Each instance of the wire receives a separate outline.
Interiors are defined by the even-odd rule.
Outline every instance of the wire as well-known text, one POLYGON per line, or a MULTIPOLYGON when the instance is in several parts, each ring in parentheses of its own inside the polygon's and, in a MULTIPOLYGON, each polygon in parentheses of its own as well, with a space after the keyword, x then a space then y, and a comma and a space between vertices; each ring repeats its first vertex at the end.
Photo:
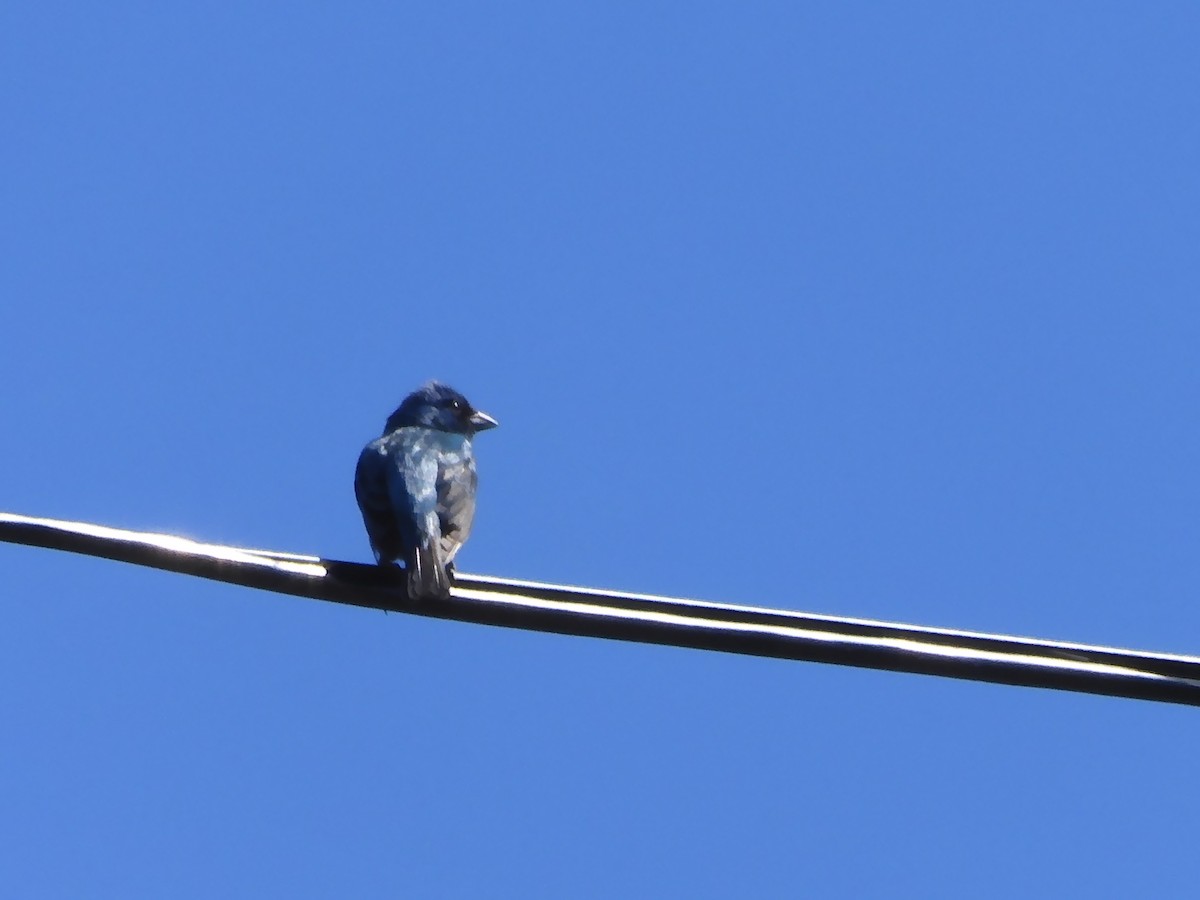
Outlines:
POLYGON ((320 557, 203 543, 176 536, 123 530, 91 524, 0 513, 0 540, 91 555, 282 593, 370 608, 487 625, 827 663, 1200 706, 1200 658, 753 607, 729 605, 457 573, 450 600, 415 604, 408 599, 399 569, 324 559, 320 557))

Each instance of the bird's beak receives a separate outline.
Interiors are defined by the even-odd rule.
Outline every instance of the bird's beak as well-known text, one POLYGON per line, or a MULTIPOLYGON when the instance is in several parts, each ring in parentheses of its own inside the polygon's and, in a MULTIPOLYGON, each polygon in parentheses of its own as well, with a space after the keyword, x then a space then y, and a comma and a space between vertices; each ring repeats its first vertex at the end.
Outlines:
POLYGON ((481 431, 493 428, 498 426, 498 421, 486 413, 479 411, 475 411, 469 419, 470 423, 475 431, 481 431))

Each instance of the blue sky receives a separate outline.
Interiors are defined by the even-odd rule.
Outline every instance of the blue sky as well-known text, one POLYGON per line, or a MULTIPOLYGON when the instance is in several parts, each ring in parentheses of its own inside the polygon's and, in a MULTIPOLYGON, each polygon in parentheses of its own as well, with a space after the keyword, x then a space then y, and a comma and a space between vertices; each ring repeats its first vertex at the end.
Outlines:
MULTIPOLYGON (((480 438, 481 510, 461 568, 489 574, 1185 653, 1199 653, 1200 387, 1200 13, 1187 4, 282 4, 229 5, 9 3, 0 15, 0 397, 0 509, 355 560, 370 558, 350 486, 355 456, 406 392, 431 376, 450 381, 503 424, 480 438)), ((0 545, 5 626, 0 632, 0 844, 7 889, 24 897, 1033 896, 1181 896, 1195 881, 1195 709, 385 616, 31 548, 0 545)))

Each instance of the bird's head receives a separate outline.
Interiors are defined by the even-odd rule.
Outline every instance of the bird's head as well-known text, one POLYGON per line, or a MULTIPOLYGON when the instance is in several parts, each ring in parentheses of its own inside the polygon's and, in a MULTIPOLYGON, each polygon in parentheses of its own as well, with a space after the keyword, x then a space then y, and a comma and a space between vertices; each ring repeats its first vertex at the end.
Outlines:
POLYGON ((421 426, 448 432, 469 435, 495 427, 499 424, 494 418, 474 408, 461 393, 448 386, 435 381, 431 381, 409 395, 388 419, 384 431, 385 435, 403 426, 421 426))

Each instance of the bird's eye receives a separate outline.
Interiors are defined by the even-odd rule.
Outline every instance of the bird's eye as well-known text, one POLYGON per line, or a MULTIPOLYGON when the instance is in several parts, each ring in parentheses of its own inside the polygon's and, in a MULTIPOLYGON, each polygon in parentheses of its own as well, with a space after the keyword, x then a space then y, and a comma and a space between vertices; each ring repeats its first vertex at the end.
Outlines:
POLYGON ((451 408, 457 411, 462 409, 463 404, 460 400, 456 399, 451 401, 451 408))

